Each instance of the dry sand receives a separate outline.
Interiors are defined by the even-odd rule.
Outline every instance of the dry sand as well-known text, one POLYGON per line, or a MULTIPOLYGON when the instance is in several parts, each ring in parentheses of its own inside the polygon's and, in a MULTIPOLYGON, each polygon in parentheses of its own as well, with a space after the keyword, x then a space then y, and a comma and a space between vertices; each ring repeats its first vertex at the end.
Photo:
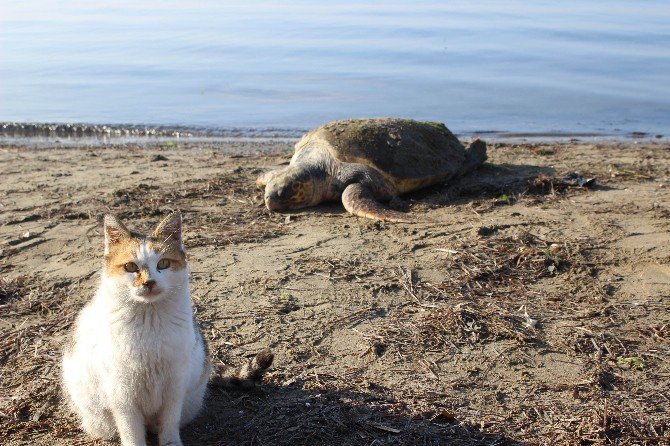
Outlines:
POLYGON ((253 181, 259 172, 287 162, 291 142, 233 142, 166 145, 35 149, 0 146, 0 344, 0 443, 7 445, 107 444, 87 439, 63 403, 59 381, 61 344, 76 314, 95 291, 102 254, 101 215, 113 211, 135 228, 146 231, 170 210, 179 209, 185 216, 185 240, 190 257, 195 308, 215 360, 233 364, 269 345, 276 353, 276 364, 257 392, 211 390, 203 414, 182 432, 186 445, 363 445, 588 444, 651 445, 670 443, 670 149, 667 143, 604 143, 490 144, 489 161, 481 170, 448 186, 433 187, 406 197, 412 213, 426 215, 438 223, 388 225, 346 215, 340 204, 329 204, 289 216, 267 212, 253 181), (566 187, 558 179, 572 170, 598 179, 595 188, 566 187))

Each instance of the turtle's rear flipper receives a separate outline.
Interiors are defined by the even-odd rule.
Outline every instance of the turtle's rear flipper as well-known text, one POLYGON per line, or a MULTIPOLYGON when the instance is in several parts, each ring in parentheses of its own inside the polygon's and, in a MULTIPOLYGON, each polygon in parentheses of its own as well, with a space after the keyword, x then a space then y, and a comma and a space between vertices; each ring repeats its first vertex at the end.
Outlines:
POLYGON ((466 150, 468 160, 463 173, 469 171, 478 167, 484 163, 487 159, 487 147, 486 143, 478 138, 476 138, 469 146, 466 150))
POLYGON ((342 195, 342 202, 346 210, 352 214, 361 217, 369 218, 375 220, 409 223, 416 223, 420 221, 410 215, 390 209, 376 200, 369 188, 359 183, 355 183, 347 186, 342 195))

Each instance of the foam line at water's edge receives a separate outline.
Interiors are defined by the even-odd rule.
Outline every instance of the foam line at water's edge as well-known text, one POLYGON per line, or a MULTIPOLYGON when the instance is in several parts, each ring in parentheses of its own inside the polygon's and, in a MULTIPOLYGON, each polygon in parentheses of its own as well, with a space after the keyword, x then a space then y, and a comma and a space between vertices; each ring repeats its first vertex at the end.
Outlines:
MULTIPOLYGON (((256 141, 271 140, 296 140, 309 130, 289 127, 283 128, 207 127, 172 125, 110 124, 84 124, 0 122, 0 142, 16 144, 53 143, 71 145, 118 143, 150 143, 176 141, 184 142, 246 140, 256 141)), ((535 132, 516 132, 500 130, 471 130, 457 132, 458 137, 467 138, 478 137, 494 140, 553 141, 587 140, 592 141, 623 140, 651 140, 664 141, 669 138, 665 135, 643 132, 583 132, 557 131, 535 132)))

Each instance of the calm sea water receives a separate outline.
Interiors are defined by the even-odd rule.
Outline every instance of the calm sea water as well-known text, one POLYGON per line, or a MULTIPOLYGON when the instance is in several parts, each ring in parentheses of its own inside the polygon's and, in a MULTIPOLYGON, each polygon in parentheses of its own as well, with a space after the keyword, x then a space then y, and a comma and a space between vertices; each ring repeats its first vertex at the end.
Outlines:
POLYGON ((145 0, 102 2, 75 0, 1 0, 0 5, 0 121, 118 123, 295 129, 308 128, 332 119, 367 116, 400 116, 442 121, 459 133, 483 130, 518 132, 590 132, 618 134, 635 131, 670 134, 670 4, 667 0, 549 1, 279 1, 198 1, 145 0))

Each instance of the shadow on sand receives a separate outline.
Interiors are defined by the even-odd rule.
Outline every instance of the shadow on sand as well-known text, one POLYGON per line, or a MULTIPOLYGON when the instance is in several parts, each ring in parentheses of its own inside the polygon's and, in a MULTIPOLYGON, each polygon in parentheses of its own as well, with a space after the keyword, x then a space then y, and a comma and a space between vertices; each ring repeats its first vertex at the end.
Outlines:
POLYGON ((446 183, 433 186, 416 192, 410 195, 411 199, 430 205, 440 205, 461 204, 477 199, 486 199, 497 198, 504 194, 521 194, 530 192, 544 194, 549 193, 549 190, 534 190, 534 181, 541 180, 558 182, 553 168, 539 166, 507 163, 495 164, 486 163, 475 171, 446 183))
POLYGON ((191 424, 182 430, 182 437, 185 444, 210 445, 308 445, 312 446, 351 445, 519 445, 523 444, 495 434, 485 433, 477 426, 459 421, 446 408, 442 413, 411 414, 403 401, 396 401, 389 397, 387 390, 370 383, 368 391, 331 388, 320 379, 329 379, 325 376, 297 382, 284 386, 264 385, 261 389, 251 392, 210 390, 203 413, 191 424), (311 390, 306 389, 313 386, 323 388, 311 390))

